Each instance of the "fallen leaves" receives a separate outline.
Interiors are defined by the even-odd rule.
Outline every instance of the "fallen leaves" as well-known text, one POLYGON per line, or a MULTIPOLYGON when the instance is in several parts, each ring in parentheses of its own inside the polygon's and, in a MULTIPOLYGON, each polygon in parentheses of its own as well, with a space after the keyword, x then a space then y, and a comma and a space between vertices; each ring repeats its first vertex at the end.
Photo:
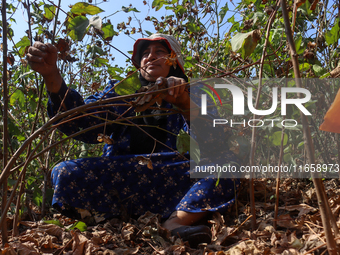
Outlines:
MULTIPOLYGON (((75 226, 85 224, 81 222, 75 222, 65 217, 58 215, 52 220, 36 222, 20 221, 20 235, 16 237, 9 237, 9 243, 2 247, 0 252, 7 255, 26 254, 74 254, 78 255, 101 254, 123 255, 128 254, 146 254, 181 255, 185 254, 196 255, 202 254, 206 255, 271 254, 294 254, 298 255, 311 254, 317 250, 319 254, 326 250, 325 239, 319 211, 317 207, 317 199, 313 197, 314 188, 298 181, 285 179, 281 186, 280 201, 286 201, 279 207, 277 224, 278 228, 274 229, 273 224, 274 220, 273 215, 274 203, 256 202, 258 228, 251 231, 249 222, 250 216, 246 204, 242 205, 244 197, 241 192, 238 198, 238 211, 243 213, 238 217, 232 214, 233 210, 223 216, 216 212, 207 220, 213 234, 213 240, 211 244, 201 245, 197 249, 193 249, 180 239, 170 235, 170 231, 162 227, 162 222, 159 215, 148 212, 137 219, 131 219, 125 222, 117 218, 95 226, 85 226, 81 231, 75 226), (305 200, 304 196, 308 196, 309 204, 297 202, 305 200), (243 218, 236 223, 235 218, 243 218), (303 194, 297 189, 303 188, 303 194), (285 199, 295 195, 294 199, 285 199)), ((337 188, 338 182, 332 180, 333 183, 328 185, 328 192, 330 196, 330 205, 335 217, 339 220, 339 211, 340 193, 337 188)), ((269 197, 275 192, 270 183, 262 180, 255 183, 260 195, 269 197), (261 187, 267 192, 260 192, 261 187)), ((88 213, 84 212, 85 219, 88 213)))

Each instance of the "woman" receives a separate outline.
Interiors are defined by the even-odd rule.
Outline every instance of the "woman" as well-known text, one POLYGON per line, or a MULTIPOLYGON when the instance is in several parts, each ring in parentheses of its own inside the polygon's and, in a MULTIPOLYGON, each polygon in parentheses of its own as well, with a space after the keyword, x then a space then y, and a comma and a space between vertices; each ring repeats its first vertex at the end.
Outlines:
MULTIPOLYGON (((66 216, 77 218, 86 210, 93 215, 98 213, 105 218, 117 216, 123 212, 133 216, 139 216, 148 211, 160 214, 166 220, 163 226, 190 243, 193 247, 203 242, 209 243, 211 239, 211 229, 205 225, 191 226, 212 211, 224 212, 233 201, 234 193, 232 179, 221 179, 217 187, 216 180, 209 178, 198 181, 190 178, 189 169, 189 161, 172 150, 176 148, 176 135, 181 129, 187 130, 196 120, 190 118, 189 110, 194 104, 191 100, 186 86, 188 79, 184 72, 184 63, 178 42, 171 35, 155 34, 147 38, 143 38, 135 41, 132 61, 137 68, 141 67, 140 78, 143 87, 153 83, 166 85, 168 89, 160 108, 152 107, 142 112, 140 117, 133 120, 136 126, 107 123, 105 133, 110 136, 112 143, 104 146, 103 156, 99 158, 87 158, 67 161, 59 164, 52 169, 52 182, 55 189, 52 204, 66 216), (153 167, 138 164, 138 157, 151 158, 153 167), (175 107, 183 112, 165 115, 162 109, 175 107), (155 143, 153 138, 160 142, 155 143), (142 125, 139 129, 136 125, 142 125), (152 138, 145 133, 151 134, 152 138)), ((28 51, 27 57, 31 67, 43 76, 50 98, 48 105, 48 112, 51 117, 61 110, 68 110, 86 103, 118 96, 112 88, 117 81, 110 81, 104 91, 91 96, 85 100, 74 90, 68 91, 56 65, 57 51, 53 45, 36 42, 28 51)), ((68 135, 103 122, 103 120, 113 120, 124 113, 124 118, 137 115, 132 109, 126 114, 127 107, 104 106, 82 117, 59 126, 60 130, 68 135)), ((97 143, 98 134, 104 132, 104 128, 98 128, 79 135, 74 138, 89 143, 97 143)), ((236 158, 230 153, 230 160, 237 162, 236 158)), ((145 96, 143 100, 149 101, 145 96)), ((191 117, 195 116, 192 111, 191 117)))

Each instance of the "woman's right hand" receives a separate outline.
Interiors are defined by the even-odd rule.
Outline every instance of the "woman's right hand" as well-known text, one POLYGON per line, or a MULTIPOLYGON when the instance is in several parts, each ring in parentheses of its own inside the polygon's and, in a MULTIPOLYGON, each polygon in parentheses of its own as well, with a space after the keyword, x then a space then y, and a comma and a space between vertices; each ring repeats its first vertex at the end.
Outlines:
POLYGON ((27 59, 29 64, 33 70, 41 74, 45 80, 46 86, 48 91, 56 93, 59 91, 62 82, 62 78, 60 74, 56 64, 58 55, 56 47, 49 43, 44 44, 44 43, 38 41, 33 44, 34 45, 29 47, 27 55, 27 59))

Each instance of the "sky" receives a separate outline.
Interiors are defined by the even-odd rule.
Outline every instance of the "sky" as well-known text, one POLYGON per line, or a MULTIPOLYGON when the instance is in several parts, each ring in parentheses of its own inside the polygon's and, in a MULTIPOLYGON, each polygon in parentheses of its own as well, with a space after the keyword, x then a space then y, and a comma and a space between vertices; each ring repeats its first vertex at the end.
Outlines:
MULTIPOLYGON (((109 0, 105 2, 101 1, 93 1, 93 5, 94 4, 98 3, 98 7, 99 7, 105 11, 97 15, 103 18, 112 14, 121 9, 122 6, 127 6, 131 2, 136 9, 140 11, 140 13, 135 13, 136 17, 143 21, 145 17, 150 10, 152 1, 147 1, 149 5, 144 5, 142 0, 125 1, 109 0)), ((26 35, 25 31, 28 29, 27 18, 27 12, 24 8, 22 4, 19 4, 17 11, 13 17, 16 21, 16 23, 12 23, 12 28, 15 34, 14 41, 16 42, 20 40, 20 38, 26 35)), ((111 44, 119 49, 128 55, 127 52, 132 50, 133 44, 135 40, 141 37, 141 35, 137 34, 130 37, 124 34, 120 34, 118 37, 114 37, 111 44)), ((116 29, 116 24, 123 21, 127 22, 129 16, 133 17, 133 12, 126 13, 121 11, 108 18, 114 26, 115 31, 116 29)), ((115 59, 114 63, 120 66, 124 65, 126 58, 121 53, 113 51, 115 59)), ((65 11, 69 11, 70 9, 69 5, 74 4, 81 1, 73 0, 61 0, 61 9, 65 11)), ((154 30, 151 22, 143 22, 142 25, 144 29, 154 32, 154 30)), ((60 20, 64 20, 66 15, 62 12, 60 12, 60 20)), ((11 49, 12 45, 10 41, 8 49, 11 49)), ((52 1, 57 5, 58 1, 52 1)), ((16 6, 17 2, 12 3, 16 6)), ((46 4, 49 1, 45 0, 46 4)))
MULTIPOLYGON (((145 17, 149 15, 157 17, 160 21, 160 17, 172 14, 172 12, 167 10, 163 7, 160 11, 156 12, 151 7, 153 0, 146 0, 146 6, 143 2, 143 0, 135 0, 125 1, 113 0, 101 1, 93 0, 92 4, 96 5, 105 11, 97 15, 99 15, 102 19, 108 16, 116 31, 116 25, 122 21, 127 22, 130 15, 132 18, 131 24, 137 25, 136 18, 140 20, 143 30, 147 30, 153 33, 156 32, 151 22, 145 21, 145 17), (133 12, 126 13, 122 11, 122 6, 127 6, 131 3, 131 5, 141 12, 131 13, 133 12)), ((17 22, 12 24, 12 28, 15 34, 14 41, 16 42, 20 40, 20 38, 26 35, 25 31, 28 29, 27 18, 27 13, 22 4, 16 1, 12 1, 13 6, 19 6, 17 11, 13 17, 17 22)), ((122 33, 118 37, 114 37, 111 44, 122 51, 129 56, 127 52, 132 50, 133 46, 135 40, 141 37, 141 33, 137 33, 134 35, 128 36, 122 33)), ((116 51, 112 51, 115 61, 112 63, 121 66, 126 66, 126 57, 116 51)), ((61 0, 61 9, 67 12, 70 10, 69 4, 71 5, 81 1, 77 0, 61 0)), ((60 20, 64 20, 66 15, 62 12, 60 12, 60 20)), ((220 0, 219 3, 224 6, 225 0, 220 0)), ((50 0, 43 0, 48 4, 50 0)), ((53 3, 58 4, 58 1, 54 0, 53 3)), ((11 44, 9 41, 9 49, 11 49, 11 44)), ((229 9, 233 9, 231 3, 229 9)), ((230 15, 229 11, 227 15, 230 15)))

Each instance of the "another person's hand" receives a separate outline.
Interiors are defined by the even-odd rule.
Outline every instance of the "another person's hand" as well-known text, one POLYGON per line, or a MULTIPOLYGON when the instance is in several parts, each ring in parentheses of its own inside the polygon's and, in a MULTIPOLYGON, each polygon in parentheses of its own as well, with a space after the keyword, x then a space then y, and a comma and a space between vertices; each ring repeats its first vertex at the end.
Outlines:
POLYGON ((34 45, 29 47, 27 55, 27 59, 29 64, 33 70, 41 74, 45 81, 48 91, 57 93, 59 91, 62 81, 59 71, 56 64, 58 55, 56 47, 49 43, 44 44, 38 41, 33 44, 34 45))

